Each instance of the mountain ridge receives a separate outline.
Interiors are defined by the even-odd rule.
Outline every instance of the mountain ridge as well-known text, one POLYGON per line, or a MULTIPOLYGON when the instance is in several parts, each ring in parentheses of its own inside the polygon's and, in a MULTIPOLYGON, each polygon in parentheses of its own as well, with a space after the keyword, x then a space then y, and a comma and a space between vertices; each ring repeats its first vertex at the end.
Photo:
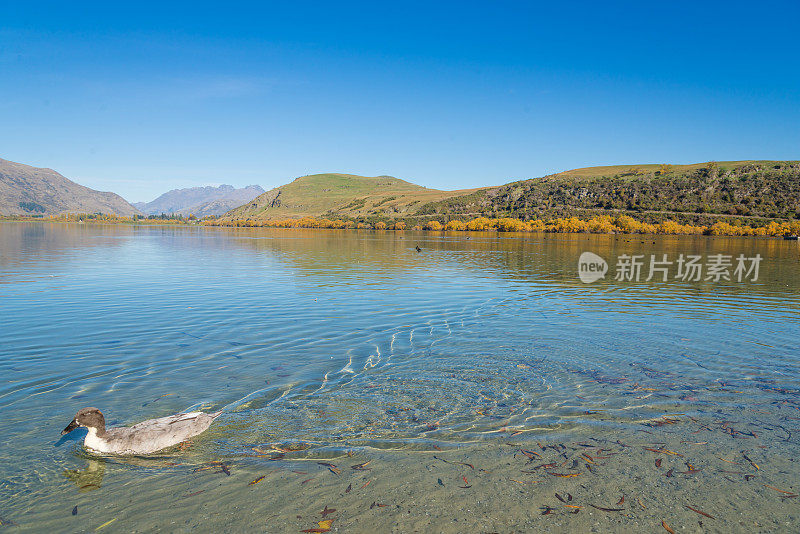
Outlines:
POLYGON ((95 190, 72 181, 50 168, 35 167, 0 158, 0 215, 55 215, 65 213, 100 213, 127 216, 141 214, 137 209, 115 193, 95 190))
POLYGON ((186 216, 193 215, 200 217, 221 215, 230 210, 248 202, 265 192, 259 185, 251 185, 238 189, 231 185, 223 184, 219 186, 202 186, 170 190, 149 202, 134 203, 135 207, 147 215, 174 214, 186 216))
POLYGON ((525 220, 544 218, 597 216, 612 213, 633 215, 651 223, 673 217, 678 221, 706 223, 723 217, 757 219, 800 219, 800 161, 758 160, 727 161, 686 164, 642 164, 584 167, 494 186, 448 191, 428 188, 396 177, 384 175, 371 177, 340 173, 324 173, 298 177, 286 184, 265 191, 257 185, 237 189, 230 185, 195 187, 168 191, 149 203, 130 204, 114 193, 97 191, 75 183, 49 168, 40 168, 0 159, 0 215, 44 216, 65 213, 100 213, 127 216, 141 214, 138 208, 151 215, 216 216, 224 223, 309 217, 372 221, 402 220, 416 224, 429 220, 447 221, 479 217, 507 217, 525 220))

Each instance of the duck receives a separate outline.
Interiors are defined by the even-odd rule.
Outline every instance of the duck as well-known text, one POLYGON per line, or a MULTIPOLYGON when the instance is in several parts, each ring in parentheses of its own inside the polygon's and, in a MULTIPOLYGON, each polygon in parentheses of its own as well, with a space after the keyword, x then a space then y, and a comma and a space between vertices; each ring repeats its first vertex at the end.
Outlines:
POLYGON ((198 411, 185 413, 180 413, 165 417, 147 420, 129 427, 106 428, 104 415, 98 408, 90 407, 79 410, 71 422, 60 434, 65 435, 80 427, 88 428, 88 433, 84 439, 84 447, 94 452, 109 454, 129 455, 136 454, 150 454, 180 443, 205 431, 222 412, 207 413, 198 411))

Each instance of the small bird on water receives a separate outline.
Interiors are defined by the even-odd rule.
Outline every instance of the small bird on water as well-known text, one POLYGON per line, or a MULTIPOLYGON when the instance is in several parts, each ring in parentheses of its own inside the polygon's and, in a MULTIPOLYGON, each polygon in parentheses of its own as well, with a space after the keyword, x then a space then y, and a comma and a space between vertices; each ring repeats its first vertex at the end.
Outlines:
POLYGON ((222 412, 207 413, 197 412, 181 413, 161 418, 147 420, 130 427, 119 427, 106 429, 104 416, 100 410, 92 407, 79 410, 73 420, 60 434, 65 435, 80 427, 88 428, 88 433, 84 440, 84 446, 91 450, 102 453, 123 454, 149 454, 180 443, 205 431, 222 412))
POLYGON ((418 253, 422 252, 422 249, 417 245, 415 248, 416 252, 418 252, 418 253))

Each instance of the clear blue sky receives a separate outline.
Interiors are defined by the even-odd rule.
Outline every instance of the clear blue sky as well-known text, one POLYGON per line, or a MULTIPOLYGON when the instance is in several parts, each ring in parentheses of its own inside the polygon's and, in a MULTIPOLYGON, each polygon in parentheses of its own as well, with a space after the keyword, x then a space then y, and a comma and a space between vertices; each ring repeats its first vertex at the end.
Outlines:
POLYGON ((0 158, 51 168, 84 185, 121 194, 130 201, 149 200, 170 188, 223 183, 272 187, 304 174, 330 172, 396 176, 431 187, 450 189, 502 183, 582 166, 624 163, 680 163, 735 159, 800 159, 800 2, 667 1, 653 8, 650 2, 395 2, 386 8, 379 2, 179 3, 128 3, 129 7, 112 7, 116 3, 0 1, 0 158))

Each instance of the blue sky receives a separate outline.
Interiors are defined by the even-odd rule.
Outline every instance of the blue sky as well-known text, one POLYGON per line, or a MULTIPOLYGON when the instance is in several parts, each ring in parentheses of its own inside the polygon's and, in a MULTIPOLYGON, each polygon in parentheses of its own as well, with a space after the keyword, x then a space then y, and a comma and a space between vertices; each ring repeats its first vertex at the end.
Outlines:
POLYGON ((453 189, 497 184, 583 166, 625 163, 680 163, 736 159, 800 159, 800 44, 796 36, 800 2, 595 2, 522 2, 394 3, 388 8, 377 2, 183 3, 141 2, 122 8, 105 3, 45 3, 0 0, 0 158, 51 168, 84 185, 121 194, 130 201, 149 200, 171 188, 224 183, 274 187, 306 173, 331 172, 397 176, 432 188, 453 189))

